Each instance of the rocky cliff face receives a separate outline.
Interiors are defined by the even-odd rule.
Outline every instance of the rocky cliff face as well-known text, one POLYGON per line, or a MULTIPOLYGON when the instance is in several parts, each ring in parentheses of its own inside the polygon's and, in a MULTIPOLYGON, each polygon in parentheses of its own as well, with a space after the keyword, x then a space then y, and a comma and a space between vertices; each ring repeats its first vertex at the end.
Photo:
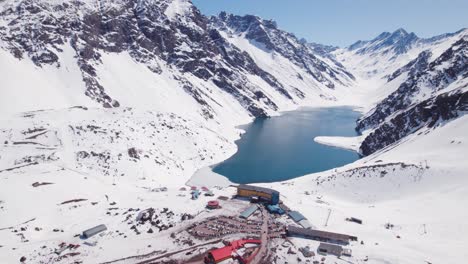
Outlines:
MULTIPOLYGON (((256 16, 249 15, 243 16, 239 16, 228 14, 223 12, 218 16, 212 17, 211 21, 214 27, 229 34, 242 34, 250 41, 269 51, 274 51, 283 56, 298 66, 303 69, 317 81, 324 84, 329 88, 334 88, 336 84, 346 85, 346 81, 354 80, 354 76, 347 71, 342 65, 334 61, 332 65, 327 64, 324 60, 319 58, 317 55, 323 55, 330 52, 324 51, 325 46, 321 45, 321 52, 317 52, 314 47, 318 48, 319 45, 311 45, 298 39, 292 34, 279 29, 274 21, 264 20, 256 16)), ((334 50, 329 47, 328 51, 334 50)))
POLYGON ((468 113, 468 92, 465 88, 465 91, 459 90, 442 94, 426 100, 398 113, 387 121, 380 124, 370 135, 366 137, 361 146, 360 150, 363 155, 369 155, 392 144, 417 131, 424 127, 431 128, 444 123, 468 113))
POLYGON ((392 33, 388 32, 384 32, 375 38, 369 41, 359 41, 353 44, 349 48, 349 50, 356 51, 356 53, 361 54, 371 53, 383 51, 384 53, 393 52, 397 55, 403 54, 410 50, 412 46, 416 44, 420 39, 413 33, 409 33, 401 28, 392 33))
POLYGON ((373 110, 358 121, 357 130, 362 131, 369 129, 373 131, 366 137, 361 147, 362 154, 367 155, 394 143, 408 135, 415 132, 424 127, 433 127, 464 114, 468 111, 468 38, 463 36, 437 58, 431 58, 431 52, 427 51, 422 52, 417 58, 390 75, 389 82, 403 73, 408 73, 406 80, 400 85, 398 89, 378 104, 373 110))
MULTIPOLYGON (((0 49, 7 51, 19 61, 30 59, 38 69, 53 67, 68 69, 74 62, 79 70, 79 76, 85 88, 82 92, 90 99, 105 108, 114 108, 127 106, 123 101, 127 92, 112 93, 113 87, 102 77, 102 69, 108 66, 104 58, 110 54, 127 54, 136 65, 145 67, 153 76, 164 76, 172 81, 168 84, 148 81, 149 85, 164 85, 163 93, 179 89, 198 106, 194 108, 203 119, 219 121, 218 115, 225 112, 226 105, 232 106, 233 112, 241 110, 253 117, 263 117, 280 110, 285 105, 296 105, 312 96, 325 100, 337 100, 334 96, 340 92, 339 87, 353 86, 356 78, 351 73, 365 68, 368 77, 383 78, 389 83, 404 77, 404 81, 371 111, 358 121, 357 130, 372 130, 360 149, 365 156, 393 143, 426 125, 456 117, 464 111, 465 80, 467 76, 467 49, 466 30, 427 39, 422 39, 401 29, 392 33, 384 32, 373 40, 356 42, 345 50, 354 56, 342 64, 336 54, 343 51, 334 47, 308 43, 278 28, 275 22, 250 15, 240 16, 222 13, 214 17, 206 17, 187 0, 119 0, 115 1, 91 0, 8 0, 0 2, 0 49), (430 49, 431 45, 462 36, 441 54, 430 49), (402 57, 421 49, 417 57, 400 65, 402 57), (63 52, 69 48, 73 54, 73 62, 63 60, 63 52), (363 60, 348 66, 357 57, 363 60), (390 65, 379 70, 379 65, 390 65), (235 40, 244 40, 247 46, 235 40), (261 61, 266 57, 271 60, 261 61), (432 109, 429 116, 427 109, 432 109)), ((154 99, 156 106, 166 99, 162 96, 154 99)), ((171 99, 176 103, 181 94, 175 94, 171 99)), ((170 112, 180 106, 174 104, 169 107, 170 112)))
POLYGON ((210 19, 204 16, 187 0, 122 0, 114 1, 80 0, 52 1, 30 0, 26 1, 10 0, 2 4, 0 15, 1 24, 0 29, 1 47, 8 50, 18 59, 30 58, 37 66, 52 65, 58 67, 67 66, 59 59, 64 45, 72 45, 86 88, 86 95, 106 108, 121 106, 119 98, 111 96, 100 80, 96 68, 103 63, 101 59, 103 53, 127 53, 137 62, 144 65, 156 75, 168 68, 173 69, 173 74, 179 85, 199 103, 206 118, 213 118, 214 112, 212 108, 213 100, 198 84, 205 82, 233 96, 243 108, 255 117, 264 116, 269 112, 278 110, 277 102, 257 85, 249 82, 247 75, 258 76, 268 88, 280 94, 284 100, 294 102, 298 98, 294 96, 271 74, 260 68, 250 56, 225 40, 219 31, 229 28, 247 31, 246 38, 262 43, 269 49, 279 52, 303 67, 316 79, 327 87, 332 88, 343 79, 353 79, 351 75, 340 66, 330 65, 314 56, 313 52, 286 32, 279 30, 273 22, 260 20, 254 17, 246 17, 240 18, 224 14, 217 18, 210 19), (274 32, 276 37, 272 38, 269 32, 274 32), (225 23, 225 27, 219 27, 225 23))

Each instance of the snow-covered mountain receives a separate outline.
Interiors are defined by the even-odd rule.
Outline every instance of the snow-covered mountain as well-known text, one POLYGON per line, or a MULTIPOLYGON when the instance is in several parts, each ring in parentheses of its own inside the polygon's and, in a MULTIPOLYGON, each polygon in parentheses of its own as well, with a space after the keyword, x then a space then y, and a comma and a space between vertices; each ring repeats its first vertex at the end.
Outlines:
POLYGON ((273 115, 280 111, 294 109, 302 105, 336 104, 339 97, 354 84, 354 77, 338 62, 316 54, 309 46, 292 35, 277 28, 274 22, 266 21, 254 16, 239 17, 223 13, 216 17, 205 17, 188 0, 132 0, 104 1, 98 0, 34 1, 8 0, 0 4, 0 69, 3 75, 0 113, 4 119, 3 124, 18 123, 17 127, 2 126, 1 140, 5 143, 1 151, 0 163, 3 169, 15 168, 22 165, 50 163, 63 167, 111 176, 128 175, 133 171, 156 171, 161 175, 180 177, 173 182, 185 182, 197 168, 212 164, 232 154, 236 148, 233 142, 239 135, 236 125, 249 122, 254 117, 273 115), (176 130, 185 131, 191 143, 186 143, 189 147, 176 151, 168 142, 178 142, 176 130), (160 119, 167 116, 172 120, 169 130, 157 129, 161 125, 143 123, 150 119, 167 124, 160 119), (139 139, 149 137, 143 129, 153 128, 150 137, 163 137, 151 143, 139 139), (131 150, 139 152, 143 158, 136 160, 128 155, 131 150), (40 138, 53 135, 51 146, 40 138), (126 120, 132 116, 137 118, 131 128, 126 120), (197 130, 210 131, 220 137, 215 137, 197 130), (92 132, 85 133, 76 126, 92 132), (27 131, 40 132, 37 136, 27 131), (11 156, 12 146, 16 154, 11 156), (100 141, 93 136, 96 132, 100 141))
MULTIPOLYGON (((205 16, 187 0, 0 0, 0 70, 2 74, 0 108, 0 261, 10 262, 24 256, 32 263, 73 262, 73 255, 66 261, 52 252, 60 240, 72 241, 71 235, 100 222, 107 223, 113 230, 99 241, 99 247, 86 247, 79 258, 87 263, 104 262, 117 258, 156 251, 173 251, 186 246, 186 240, 172 240, 172 232, 163 232, 175 226, 184 229, 188 214, 201 218, 214 215, 202 212, 208 197, 193 201, 178 189, 185 184, 200 185, 199 179, 188 181, 195 171, 227 158, 236 151, 235 141, 242 132, 235 126, 252 121, 256 117, 273 115, 302 106, 354 105, 365 113, 356 126, 364 135, 350 140, 365 157, 344 167, 282 183, 272 183, 271 187, 280 190, 286 203, 327 224, 331 212, 343 219, 357 213, 368 216, 367 224, 354 229, 366 241, 366 245, 356 245, 356 263, 367 263, 368 256, 377 263, 416 263, 428 259, 444 260, 444 254, 454 248, 463 253, 464 245, 445 237, 447 229, 454 237, 467 226, 448 217, 455 212, 444 203, 455 198, 466 201, 466 164, 456 158, 466 153, 468 100, 467 29, 426 39, 400 29, 392 33, 385 32, 370 41, 359 41, 345 49, 308 42, 278 28, 275 22, 250 15, 241 16, 224 13, 211 17, 205 16), (159 213, 158 236, 152 235, 156 226, 133 222, 142 208, 153 208, 159 213), (420 226, 419 217, 435 232, 422 239, 414 226, 420 226), (388 231, 381 228, 388 215, 400 222, 397 230, 388 231), (429 195, 444 217, 433 217, 433 207, 423 202, 429 195), (440 139, 426 157, 420 154, 430 143, 440 139), (402 232, 405 240, 395 239, 402 232), (436 242, 445 239, 440 248, 436 242), (157 244, 157 249, 144 250, 157 244)), ((277 251, 278 263, 297 261, 297 255, 277 251)), ((334 218, 329 227, 346 232, 351 228, 334 218)), ((232 189, 215 189, 218 195, 232 196, 232 189)), ((214 177, 208 182, 201 180, 203 185, 218 185, 214 177)), ((240 206, 222 212, 237 213, 240 206)), ((457 216, 461 218, 467 215, 457 208, 457 216)), ((342 263, 339 259, 328 258, 327 261, 342 263)), ((209 171, 203 171, 202 176, 211 177, 209 171)), ((452 257, 458 260, 464 253, 452 257)))
MULTIPOLYGON (((60 101, 60 106, 84 105, 94 107, 100 105, 106 108, 117 107, 143 107, 174 112, 174 102, 184 100, 191 110, 209 119, 222 114, 221 108, 244 108, 247 113, 255 117, 269 115, 281 109, 300 105, 304 99, 333 98, 329 89, 352 85, 353 76, 333 61, 314 56, 314 52, 290 34, 276 28, 273 22, 251 17, 237 18, 223 14, 216 19, 203 16, 188 0, 134 0, 102 1, 98 0, 64 1, 29 1, 9 0, 2 3, 0 14, 1 22, 2 72, 12 77, 6 85, 10 94, 9 99, 22 97, 16 109, 31 110, 54 107, 52 102, 38 102, 36 95, 50 94, 60 101), (281 69, 260 64, 256 55, 273 57, 277 56, 276 60, 285 60, 300 70, 292 76, 277 77, 275 73, 281 69), (231 27, 239 27, 234 30, 246 30, 250 24, 255 24, 240 38, 252 46, 261 43, 257 51, 247 52, 224 36, 232 33, 231 27), (35 87, 19 76, 26 72, 34 77, 35 87), (220 102, 226 100, 233 101, 227 104, 220 102), (47 81, 40 78, 47 75, 47 81), (227 26, 222 26, 224 18, 227 26), (163 100, 162 94, 168 95, 163 100)), ((2 106, 8 105, 2 101, 2 106)))
POLYGON ((382 101, 369 113, 358 121, 358 130, 374 129, 372 133, 364 140, 361 150, 363 154, 367 155, 395 142, 425 126, 434 127, 468 113, 468 38, 466 34, 438 57, 432 58, 429 51, 422 52, 417 58, 395 72, 388 81, 402 74, 408 75, 399 88, 382 101))
POLYGON ((360 149, 362 154, 368 155, 396 142, 426 126, 433 127, 467 113, 467 47, 468 30, 464 29, 456 32, 425 39, 419 38, 413 33, 408 33, 401 28, 392 33, 385 32, 370 41, 359 41, 346 48, 334 51, 334 55, 357 77, 362 90, 370 89, 364 98, 370 102, 367 106, 367 113, 358 121, 357 130, 367 134, 360 149))
POLYGON ((358 41, 348 47, 336 50, 333 53, 338 57, 339 61, 346 65, 346 68, 354 73, 363 79, 380 78, 392 73, 410 61, 414 59, 424 50, 432 50, 435 56, 439 55, 444 51, 463 35, 466 35, 466 28, 454 33, 449 33, 429 38, 420 38, 414 33, 409 33, 405 30, 401 28, 392 33, 388 32, 383 32, 374 39, 366 41, 358 41))
MULTIPOLYGON (((242 16, 230 15, 223 12, 216 17, 211 18, 214 27, 224 33, 227 39, 243 48, 253 56, 257 55, 252 50, 256 48, 273 54, 272 60, 279 62, 285 59, 290 63, 292 63, 301 70, 297 73, 296 78, 300 81, 304 81, 304 77, 308 79, 313 78, 309 82, 313 81, 323 83, 329 88, 334 89, 337 83, 343 86, 350 85, 350 80, 354 80, 354 77, 345 70, 343 66, 333 61, 319 57, 320 53, 315 52, 312 46, 298 39, 292 34, 279 29, 274 21, 264 20, 258 17, 250 15, 242 16), (273 58, 280 55, 281 59, 273 58), (248 40, 242 42, 242 39, 248 40)), ((264 62, 256 57, 256 62, 264 62)), ((290 78, 295 76, 284 76, 290 78)), ((293 66, 286 65, 291 68, 293 66)))
POLYGON ((354 51, 358 54, 382 53, 387 54, 385 53, 393 52, 397 56, 405 53, 409 51, 419 40, 415 33, 409 33, 401 28, 392 33, 388 32, 384 32, 375 38, 369 41, 359 41, 349 46, 347 50, 354 51))

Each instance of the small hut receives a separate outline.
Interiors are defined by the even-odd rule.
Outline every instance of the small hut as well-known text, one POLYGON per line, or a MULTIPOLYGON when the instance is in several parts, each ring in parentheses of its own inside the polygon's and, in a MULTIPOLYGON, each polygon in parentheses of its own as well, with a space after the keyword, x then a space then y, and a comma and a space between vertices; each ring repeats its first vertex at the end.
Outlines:
POLYGON ((200 195, 200 191, 198 190, 194 190, 194 192, 193 190, 191 194, 192 196, 192 200, 196 200, 198 199, 200 195))
POLYGON ((210 201, 208 202, 206 207, 209 209, 218 209, 219 207, 219 202, 215 200, 210 201))
POLYGON ((207 193, 206 191, 204 195, 206 196, 210 196, 210 197, 214 196, 214 193, 211 191, 207 191, 207 193))
POLYGON ((82 234, 82 237, 85 239, 89 238, 97 234, 107 230, 107 227, 104 225, 102 224, 84 231, 82 234))
POLYGON ((342 255, 343 249, 341 246, 332 244, 324 243, 320 243, 320 244, 317 250, 318 253, 326 255, 334 255, 338 257, 339 257, 342 255))

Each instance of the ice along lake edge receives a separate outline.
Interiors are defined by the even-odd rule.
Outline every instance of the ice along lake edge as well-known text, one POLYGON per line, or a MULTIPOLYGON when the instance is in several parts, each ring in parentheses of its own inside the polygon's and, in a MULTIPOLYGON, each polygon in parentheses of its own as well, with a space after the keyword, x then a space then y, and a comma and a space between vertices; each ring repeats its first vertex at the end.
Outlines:
POLYGON ((234 183, 260 183, 284 181, 305 175, 335 168, 354 162, 360 158, 357 152, 318 143, 313 140, 318 136, 330 136, 353 137, 359 134, 355 131, 356 121, 362 114, 350 107, 328 107, 324 108, 304 108, 295 111, 285 112, 281 115, 269 118, 260 118, 251 123, 241 126, 246 132, 235 142, 238 148, 237 152, 226 160, 212 166, 213 172, 224 176, 234 183))

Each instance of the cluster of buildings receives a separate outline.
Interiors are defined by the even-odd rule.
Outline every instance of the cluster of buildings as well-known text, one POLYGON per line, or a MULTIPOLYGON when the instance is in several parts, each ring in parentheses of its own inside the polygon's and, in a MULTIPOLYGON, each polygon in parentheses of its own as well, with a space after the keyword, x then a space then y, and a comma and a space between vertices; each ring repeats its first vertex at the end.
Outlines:
POLYGON ((280 193, 277 191, 272 189, 261 187, 249 185, 242 184, 237 187, 237 197, 241 197, 248 198, 253 204, 241 213, 239 217, 247 219, 261 207, 257 203, 264 203, 265 207, 267 211, 273 214, 277 214, 281 215, 285 214, 285 210, 282 209, 279 204, 280 202, 280 193))
MULTIPOLYGON (((286 235, 300 237, 315 240, 321 242, 316 252, 326 255, 329 254, 337 256, 351 256, 351 250, 341 247, 344 245, 348 245, 352 241, 357 241, 357 237, 349 235, 331 232, 312 229, 312 225, 304 215, 297 211, 292 211, 285 206, 280 206, 279 192, 271 189, 242 184, 237 187, 237 196, 242 197, 248 197, 255 201, 264 202, 269 213, 282 215, 286 213, 289 217, 301 227, 297 227, 291 225, 286 228, 286 235)), ((240 217, 247 218, 255 212, 259 208, 258 205, 254 204, 241 213, 240 217)), ((362 224, 362 220, 353 217, 346 220, 362 224)))
MULTIPOLYGON (((251 205, 240 213, 239 218, 247 219, 255 213, 263 205, 269 213, 281 215, 286 214, 298 225, 290 225, 284 228, 285 232, 280 236, 295 237, 299 237, 313 240, 320 241, 320 245, 317 249, 317 253, 325 255, 334 255, 338 257, 345 256, 351 256, 351 250, 342 247, 348 245, 352 241, 357 241, 357 237, 350 235, 319 230, 314 229, 306 217, 299 212, 291 210, 286 206, 280 202, 280 194, 277 190, 249 185, 241 184, 237 186, 237 197, 246 198, 250 199, 251 205)), ((205 259, 206 263, 218 263, 229 258, 239 259, 243 263, 250 263, 244 259, 239 258, 236 253, 237 248, 242 246, 236 242, 232 242, 231 244, 225 247, 210 251, 205 259)), ((362 224, 362 220, 355 218, 351 218, 347 221, 350 221, 362 224)), ((314 255, 308 246, 305 251, 305 255, 314 255)), ((216 207, 214 203, 211 206, 216 207)), ((211 207, 210 203, 207 207, 211 207)))
POLYGON ((334 255, 338 257, 345 256, 351 256, 352 254, 351 250, 343 247, 343 245, 348 245, 352 241, 357 241, 357 237, 349 235, 331 232, 311 229, 305 228, 301 228, 294 226, 288 226, 286 230, 287 236, 294 237, 298 237, 315 240, 321 242, 317 250, 318 253, 326 255, 334 255))
MULTIPOLYGON (((195 186, 192 186, 191 189, 191 199, 193 200, 197 200, 203 191, 205 196, 214 196, 214 193, 206 187, 201 187, 201 189, 199 189, 195 186)), ((186 190, 184 186, 183 188, 180 189, 180 191, 184 191, 186 190)))

